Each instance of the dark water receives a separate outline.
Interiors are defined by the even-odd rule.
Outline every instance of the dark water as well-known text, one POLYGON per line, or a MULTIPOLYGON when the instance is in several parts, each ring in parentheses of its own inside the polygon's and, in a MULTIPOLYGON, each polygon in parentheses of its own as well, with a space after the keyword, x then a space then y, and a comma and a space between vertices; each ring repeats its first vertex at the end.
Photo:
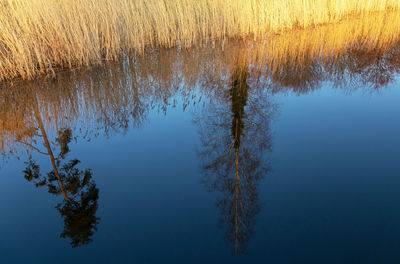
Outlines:
POLYGON ((311 59, 299 67, 285 63, 277 70, 259 69, 243 61, 240 51, 228 53, 229 60, 209 51, 168 51, 152 54, 151 59, 136 59, 115 65, 111 64, 75 74, 61 73, 58 79, 5 85, 1 89, 1 141, 3 160, 0 170, 0 263, 400 263, 400 108, 399 45, 395 45, 383 53, 364 54, 360 48, 340 55, 334 64, 329 60, 311 59))

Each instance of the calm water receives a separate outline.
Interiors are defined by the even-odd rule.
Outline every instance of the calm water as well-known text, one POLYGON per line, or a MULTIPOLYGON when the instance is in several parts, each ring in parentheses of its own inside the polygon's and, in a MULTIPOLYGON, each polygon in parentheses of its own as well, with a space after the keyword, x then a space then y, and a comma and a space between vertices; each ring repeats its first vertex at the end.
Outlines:
POLYGON ((74 74, 61 73, 57 80, 5 85, 1 88, 1 144, 3 159, 0 168, 0 263, 400 263, 400 89, 399 64, 400 44, 389 45, 383 50, 367 51, 359 46, 328 57, 304 56, 301 63, 289 59, 276 65, 261 67, 247 61, 248 51, 254 48, 244 44, 231 47, 227 52, 219 48, 182 51, 171 50, 155 53, 148 57, 105 66, 74 74))

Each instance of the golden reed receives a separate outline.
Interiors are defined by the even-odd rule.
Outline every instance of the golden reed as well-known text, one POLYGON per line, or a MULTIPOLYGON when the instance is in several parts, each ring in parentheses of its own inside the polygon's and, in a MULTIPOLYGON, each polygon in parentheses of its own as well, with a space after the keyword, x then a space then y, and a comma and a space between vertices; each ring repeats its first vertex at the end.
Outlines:
POLYGON ((377 11, 396 10, 400 8, 400 0, 1 0, 0 5, 0 81, 17 78, 32 79, 40 75, 53 74, 58 70, 98 64, 105 60, 116 60, 126 53, 143 52, 146 48, 158 46, 165 47, 181 46, 187 47, 204 40, 211 41, 229 38, 240 38, 251 36, 255 38, 264 37, 265 33, 340 21, 348 16, 358 16, 377 11))

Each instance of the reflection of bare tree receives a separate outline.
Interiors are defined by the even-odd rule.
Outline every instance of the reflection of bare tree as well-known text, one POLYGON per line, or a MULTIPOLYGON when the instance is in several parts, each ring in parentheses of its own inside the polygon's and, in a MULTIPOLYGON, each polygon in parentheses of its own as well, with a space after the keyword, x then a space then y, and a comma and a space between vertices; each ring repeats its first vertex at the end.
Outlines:
POLYGON ((216 203, 221 210, 221 224, 226 230, 226 238, 234 244, 234 254, 244 253, 246 243, 252 234, 255 222, 254 218, 259 210, 257 188, 260 180, 267 171, 267 167, 263 163, 263 152, 270 149, 269 122, 273 112, 273 106, 265 95, 259 93, 259 91, 251 90, 248 84, 249 74, 246 66, 237 66, 232 72, 227 89, 222 88, 225 97, 211 101, 207 108, 206 115, 196 119, 200 132, 202 145, 200 155, 205 176, 205 182, 211 189, 221 192, 224 196, 216 203))
POLYGON ((319 87, 320 83, 326 78, 323 66, 320 61, 311 59, 310 57, 303 58, 302 64, 294 64, 290 62, 283 63, 276 69, 271 73, 270 77, 274 88, 274 92, 279 92, 283 90, 290 90, 298 94, 305 94, 319 87))
MULTIPOLYGON (((58 136, 53 144, 59 147, 59 152, 56 157, 43 123, 42 117, 38 111, 37 105, 33 105, 34 114, 38 127, 30 129, 29 137, 41 138, 46 151, 41 151, 39 146, 36 146, 21 139, 20 142, 35 150, 39 153, 49 157, 53 169, 44 176, 41 176, 40 167, 32 158, 26 163, 27 167, 23 172, 26 180, 34 182, 36 187, 46 186, 49 193, 57 195, 62 194, 65 199, 56 206, 57 209, 64 220, 64 229, 60 236, 64 238, 69 237, 71 240, 71 245, 75 247, 90 243, 91 237, 97 229, 99 219, 96 215, 98 205, 99 191, 93 179, 91 170, 81 170, 76 166, 81 162, 76 159, 66 162, 62 162, 70 151, 68 144, 72 141, 72 131, 69 129, 62 129, 58 131, 58 136)), ((32 139, 31 142, 36 142, 36 139, 32 139)))
POLYGON ((365 84, 369 84, 376 89, 386 85, 393 81, 395 73, 400 73, 400 47, 398 45, 389 50, 367 49, 353 49, 349 51, 348 60, 348 67, 350 72, 355 75, 360 76, 361 81, 365 84))

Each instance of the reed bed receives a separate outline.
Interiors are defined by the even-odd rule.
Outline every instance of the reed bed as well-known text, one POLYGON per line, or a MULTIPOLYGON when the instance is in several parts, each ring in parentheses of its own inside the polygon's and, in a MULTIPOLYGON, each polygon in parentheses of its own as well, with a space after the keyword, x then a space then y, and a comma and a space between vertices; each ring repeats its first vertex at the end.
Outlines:
POLYGON ((230 38, 242 38, 250 36, 257 38, 262 37, 267 33, 320 24, 336 22, 350 16, 357 16, 372 12, 400 9, 400 0, 2 0, 0 4, 0 81, 9 80, 15 78, 32 79, 40 75, 52 74, 59 69, 70 69, 97 64, 105 60, 117 60, 127 54, 144 52, 147 48, 162 47, 168 48, 176 46, 188 47, 201 41, 211 41, 230 38))

